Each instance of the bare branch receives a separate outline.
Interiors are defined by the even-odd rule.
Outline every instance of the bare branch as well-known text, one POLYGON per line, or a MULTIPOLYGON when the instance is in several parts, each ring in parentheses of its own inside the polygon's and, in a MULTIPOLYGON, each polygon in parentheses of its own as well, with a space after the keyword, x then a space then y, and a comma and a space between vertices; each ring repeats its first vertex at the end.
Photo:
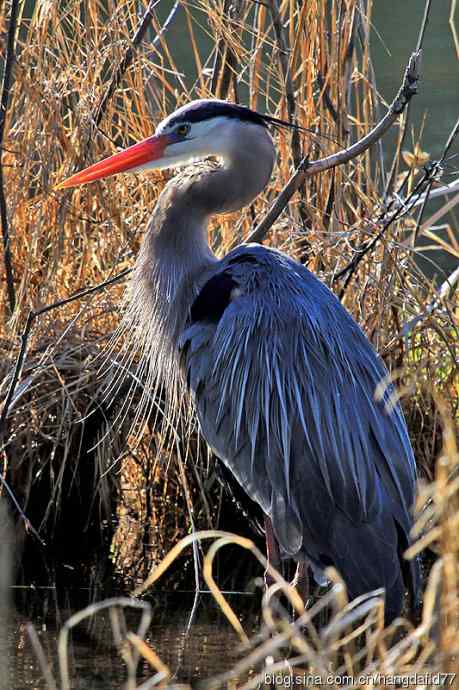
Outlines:
POLYGON ((246 243, 253 242, 262 242, 273 224, 277 219, 286 207, 294 193, 299 189, 306 179, 306 174, 309 167, 309 159, 305 156, 292 176, 278 196, 273 204, 265 216, 249 235, 245 241, 246 243))
MULTIPOLYGON (((432 174, 432 176, 424 196, 422 204, 418 217, 416 225, 412 235, 412 246, 415 246, 420 231, 421 231, 424 214, 428 201, 431 196, 432 186, 436 176, 432 174)), ((440 176, 441 175, 443 163, 451 147, 459 133, 459 118, 458 118, 449 136, 441 157, 434 165, 440 176)))
MULTIPOLYGON (((363 259, 376 245, 384 235, 389 227, 400 217, 406 214, 412 210, 411 200, 418 197, 421 192, 430 184, 432 175, 434 175, 434 168, 425 169, 424 175, 415 187, 406 201, 405 205, 398 206, 389 218, 384 223, 380 231, 360 248, 356 252, 351 261, 340 271, 333 277, 333 282, 342 277, 348 273, 346 280, 339 294, 341 300, 358 266, 363 259)), ((387 213, 387 209, 381 218, 376 222, 381 222, 387 213)), ((407 177, 411 174, 408 171, 407 177)), ((402 186, 405 184, 405 180, 402 186)))
MULTIPOLYGON (((396 174, 400 158, 400 153, 403 147, 408 129, 408 125, 410 120, 410 104, 408 103, 402 128, 399 134, 396 151, 394 157, 385 190, 385 195, 388 196, 393 188, 396 174)), ((422 51, 425 33, 429 19, 432 0, 426 0, 424 11, 416 47, 416 52, 422 51)))
POLYGON ((6 276, 7 289, 10 312, 13 314, 15 308, 16 302, 14 283, 14 276, 10 243, 9 227, 6 201, 4 189, 3 168, 2 164, 3 144, 10 90, 12 72, 15 55, 15 38, 19 4, 19 0, 12 0, 8 31, 2 90, 0 102, 0 215, 2 230, 4 261, 6 276))
POLYGON ((411 99, 417 92, 417 85, 419 78, 420 63, 422 52, 418 51, 412 54, 405 72, 403 83, 396 97, 389 108, 386 114, 378 124, 364 137, 348 148, 317 161, 310 164, 307 171, 307 176, 310 176, 345 163, 361 154, 380 139, 392 125, 405 108, 411 99))
POLYGON ((270 228, 285 208, 293 195, 308 177, 345 163, 360 155, 380 139, 395 121, 415 94, 417 89, 422 51, 416 51, 411 56, 405 71, 403 83, 396 97, 390 106, 386 114, 378 124, 364 137, 349 147, 343 150, 319 160, 311 162, 304 158, 264 218, 249 235, 246 242, 262 242, 270 228))

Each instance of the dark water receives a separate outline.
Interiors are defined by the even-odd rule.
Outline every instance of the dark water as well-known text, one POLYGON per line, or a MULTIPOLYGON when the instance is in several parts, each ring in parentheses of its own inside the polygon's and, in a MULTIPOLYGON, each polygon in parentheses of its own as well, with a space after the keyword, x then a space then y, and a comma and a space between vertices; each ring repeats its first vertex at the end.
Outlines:
MULTIPOLYGON (((207 593, 200 597, 195 615, 190 626, 193 597, 186 595, 158 595, 151 600, 153 618, 145 639, 174 674, 174 681, 191 683, 227 670, 238 657, 239 639, 207 593)), ((6 636, 0 644, 0 659, 9 659, 9 678, 4 690, 48 690, 25 626, 32 620, 46 655, 50 661, 55 677, 59 679, 57 651, 58 634, 63 623, 75 612, 90 603, 83 592, 52 592, 51 591, 22 592, 19 610, 9 612, 6 627, 6 636)), ((105 610, 73 629, 70 639, 68 658, 70 666, 72 690, 114 690, 122 687, 126 679, 126 667, 114 645, 109 616, 105 610)), ((247 631, 254 622, 254 597, 233 594, 230 598, 232 607, 245 612, 241 616, 247 631)), ((137 684, 152 677, 156 672, 142 659, 138 666, 137 684)), ((124 609, 128 630, 135 632, 140 619, 139 612, 124 609)), ((2 619, 4 627, 5 616, 3 612, 2 619)))

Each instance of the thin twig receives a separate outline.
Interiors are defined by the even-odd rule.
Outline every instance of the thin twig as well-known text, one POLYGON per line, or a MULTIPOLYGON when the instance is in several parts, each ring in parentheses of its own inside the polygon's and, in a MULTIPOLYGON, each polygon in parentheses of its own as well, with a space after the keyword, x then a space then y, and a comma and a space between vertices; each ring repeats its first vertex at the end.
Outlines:
MULTIPOLYGON (((162 38, 169 28, 175 18, 178 11, 182 6, 181 0, 176 0, 164 22, 161 28, 150 45, 154 48, 158 45, 162 38)), ((153 73, 152 71, 145 85, 145 91, 151 90, 151 84, 153 80, 153 73)))
POLYGON ((5 432, 7 414, 19 379, 21 374, 26 353, 28 341, 35 316, 34 312, 30 310, 23 333, 21 335, 21 346, 19 354, 17 358, 15 367, 8 391, 0 416, 0 438, 2 438, 5 432))
MULTIPOLYGON (((424 196, 420 212, 418 216, 417 223, 412 235, 412 246, 415 246, 420 230, 427 203, 431 195, 430 193, 432 188, 433 183, 436 179, 436 175, 432 175, 430 182, 424 196)), ((459 132, 459 118, 458 118, 448 138, 440 160, 434 164, 437 171, 441 175, 443 164, 449 151, 459 132)))
POLYGON ((139 26, 136 31, 131 44, 126 51, 123 57, 119 63, 111 80, 98 106, 93 119, 96 125, 99 125, 104 114, 107 106, 116 89, 119 85, 126 71, 134 59, 135 50, 143 39, 146 33, 153 16, 153 11, 161 0, 150 0, 139 26))
MULTIPOLYGON (((213 93, 218 97, 223 99, 227 97, 232 77, 235 73, 237 64, 237 57, 234 51, 228 43, 224 35, 222 35, 217 44, 216 49, 211 84, 211 93, 213 93)), ((223 11, 223 17, 228 16, 228 21, 233 22, 238 19, 242 10, 243 4, 242 0, 225 0, 223 11)))
MULTIPOLYGON (((386 186, 385 193, 386 198, 390 194, 393 187, 401 151, 405 141, 410 119, 410 104, 408 103, 401 132, 399 134, 397 146, 393 161, 386 186)), ((432 0, 426 0, 423 16, 416 47, 416 52, 422 51, 422 48, 426 29, 429 19, 432 0)))
POLYGON ((249 235, 246 242, 262 242, 271 227, 285 208, 293 195, 303 183, 306 178, 345 163, 360 155, 382 137, 403 111, 409 101, 416 94, 422 51, 416 51, 411 56, 405 71, 403 83, 397 95, 382 120, 364 137, 349 147, 336 153, 319 160, 311 162, 304 158, 264 218, 249 235))
POLYGON ((8 106, 13 65, 15 58, 15 43, 16 29, 19 5, 19 0, 12 0, 8 31, 2 90, 0 102, 0 216, 2 227, 2 231, 4 260, 9 307, 12 315, 16 304, 14 280, 7 209, 4 187, 3 170, 2 162, 3 144, 8 106))
POLYGON ((37 531, 34 527, 22 508, 15 494, 1 473, 0 474, 0 482, 6 491, 24 523, 26 531, 31 533, 43 547, 46 545, 44 541, 40 536, 37 531))
POLYGON ((348 273, 345 283, 338 294, 341 300, 350 282, 360 263, 367 254, 374 249, 376 245, 382 238, 390 226, 400 217, 412 210, 410 199, 418 196, 422 189, 426 187, 430 182, 432 174, 432 169, 426 169, 425 174, 417 184, 406 201, 405 205, 399 206, 396 209, 386 222, 383 225, 380 231, 362 247, 357 251, 351 261, 340 271, 332 277, 334 282, 348 273))
MULTIPOLYGON (((447 196, 450 194, 457 193, 459 185, 459 178, 457 178, 451 182, 436 188, 430 192, 429 199, 431 200, 440 196, 447 196)), ((426 195, 425 193, 421 193, 416 199, 412 200, 411 204, 410 204, 412 208, 423 204, 425 199, 426 195)), ((398 206, 402 206, 405 204, 405 200, 398 198, 398 194, 397 192, 396 205, 398 206)))
MULTIPOLYGON (((212 77, 210 87, 210 91, 216 95, 218 84, 224 52, 225 50, 226 42, 222 34, 216 43, 215 47, 215 51, 214 60, 212 68, 212 77)), ((223 14, 225 15, 229 8, 230 4, 230 0, 225 0, 223 7, 223 14)))

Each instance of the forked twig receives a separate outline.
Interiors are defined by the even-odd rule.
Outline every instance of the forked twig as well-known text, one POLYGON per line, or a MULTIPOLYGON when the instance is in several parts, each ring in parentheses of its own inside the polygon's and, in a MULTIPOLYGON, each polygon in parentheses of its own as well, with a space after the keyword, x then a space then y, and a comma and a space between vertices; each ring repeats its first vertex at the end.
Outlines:
MULTIPOLYGON (((414 246, 418 237, 419 232, 421 228, 422 221, 427 203, 431 195, 432 186, 436 176, 433 175, 425 192, 421 208, 413 234, 412 239, 412 245, 414 246)), ((442 167, 447 155, 459 133, 459 118, 458 118, 450 134, 446 143, 440 159, 435 164, 436 170, 441 174, 442 167)))

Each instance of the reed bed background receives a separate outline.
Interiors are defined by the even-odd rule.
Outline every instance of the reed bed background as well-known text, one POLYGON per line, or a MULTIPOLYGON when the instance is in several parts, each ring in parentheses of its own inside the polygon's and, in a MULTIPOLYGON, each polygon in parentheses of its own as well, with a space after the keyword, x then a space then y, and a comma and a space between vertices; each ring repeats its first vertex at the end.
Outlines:
MULTIPOLYGON (((366 134, 387 109, 377 89, 370 48, 372 0, 268 0, 201 0, 142 4, 133 0, 72 0, 4 5, 2 31, 8 31, 12 7, 18 6, 12 76, 2 135, 2 187, 7 207, 8 250, 2 265, 0 390, 4 403, 2 418, 2 471, 34 529, 47 544, 42 547, 25 522, 25 551, 52 563, 57 578, 61 563, 73 563, 90 579, 114 569, 126 585, 140 582, 182 536, 199 529, 234 528, 235 508, 216 480, 214 465, 197 433, 178 428, 171 434, 158 419, 136 420, 136 404, 142 393, 142 382, 135 382, 134 362, 114 400, 107 400, 103 392, 111 370, 125 367, 116 347, 107 358, 108 345, 119 322, 127 272, 133 265, 151 209, 170 172, 117 177, 73 191, 54 191, 53 186, 73 172, 148 135, 165 115, 191 99, 215 96, 241 102, 314 131, 275 134, 279 157, 270 185, 249 209, 213 220, 209 240, 219 255, 246 239, 306 154, 313 160, 345 148, 366 134)), ((458 573, 458 457, 456 444, 458 403, 456 270, 449 279, 440 272, 429 281, 416 264, 418 238, 428 238, 432 246, 458 258, 459 248, 453 225, 440 237, 431 225, 455 205, 445 200, 433 219, 423 200, 451 180, 445 175, 457 132, 445 132, 445 148, 441 166, 422 150, 421 132, 410 131, 409 111, 396 126, 393 157, 383 159, 381 143, 347 164, 308 179, 264 239, 302 261, 336 291, 388 364, 401 396, 420 473, 419 515, 416 549, 429 546, 428 563, 435 560, 425 599, 424 618, 418 627, 397 622, 402 638, 383 632, 379 607, 366 601, 344 619, 345 598, 339 587, 327 596, 337 615, 325 630, 313 632, 311 623, 322 604, 305 615, 306 635, 290 624, 276 599, 265 600, 263 633, 268 657, 282 634, 298 664, 322 673, 329 668, 390 670, 457 669, 458 573), (365 639, 363 646, 344 632, 354 625, 365 639)), ((193 557, 189 556, 184 567, 170 569, 169 587, 194 581, 193 557)), ((232 586, 236 574, 221 568, 219 585, 232 586)), ((127 646, 148 655, 140 641, 130 637, 127 646)), ((231 679, 257 668, 257 660, 244 669, 238 666, 231 679)), ((161 666, 157 682, 169 676, 161 666)), ((1 58, 9 62, 6 42, 1 58)))

